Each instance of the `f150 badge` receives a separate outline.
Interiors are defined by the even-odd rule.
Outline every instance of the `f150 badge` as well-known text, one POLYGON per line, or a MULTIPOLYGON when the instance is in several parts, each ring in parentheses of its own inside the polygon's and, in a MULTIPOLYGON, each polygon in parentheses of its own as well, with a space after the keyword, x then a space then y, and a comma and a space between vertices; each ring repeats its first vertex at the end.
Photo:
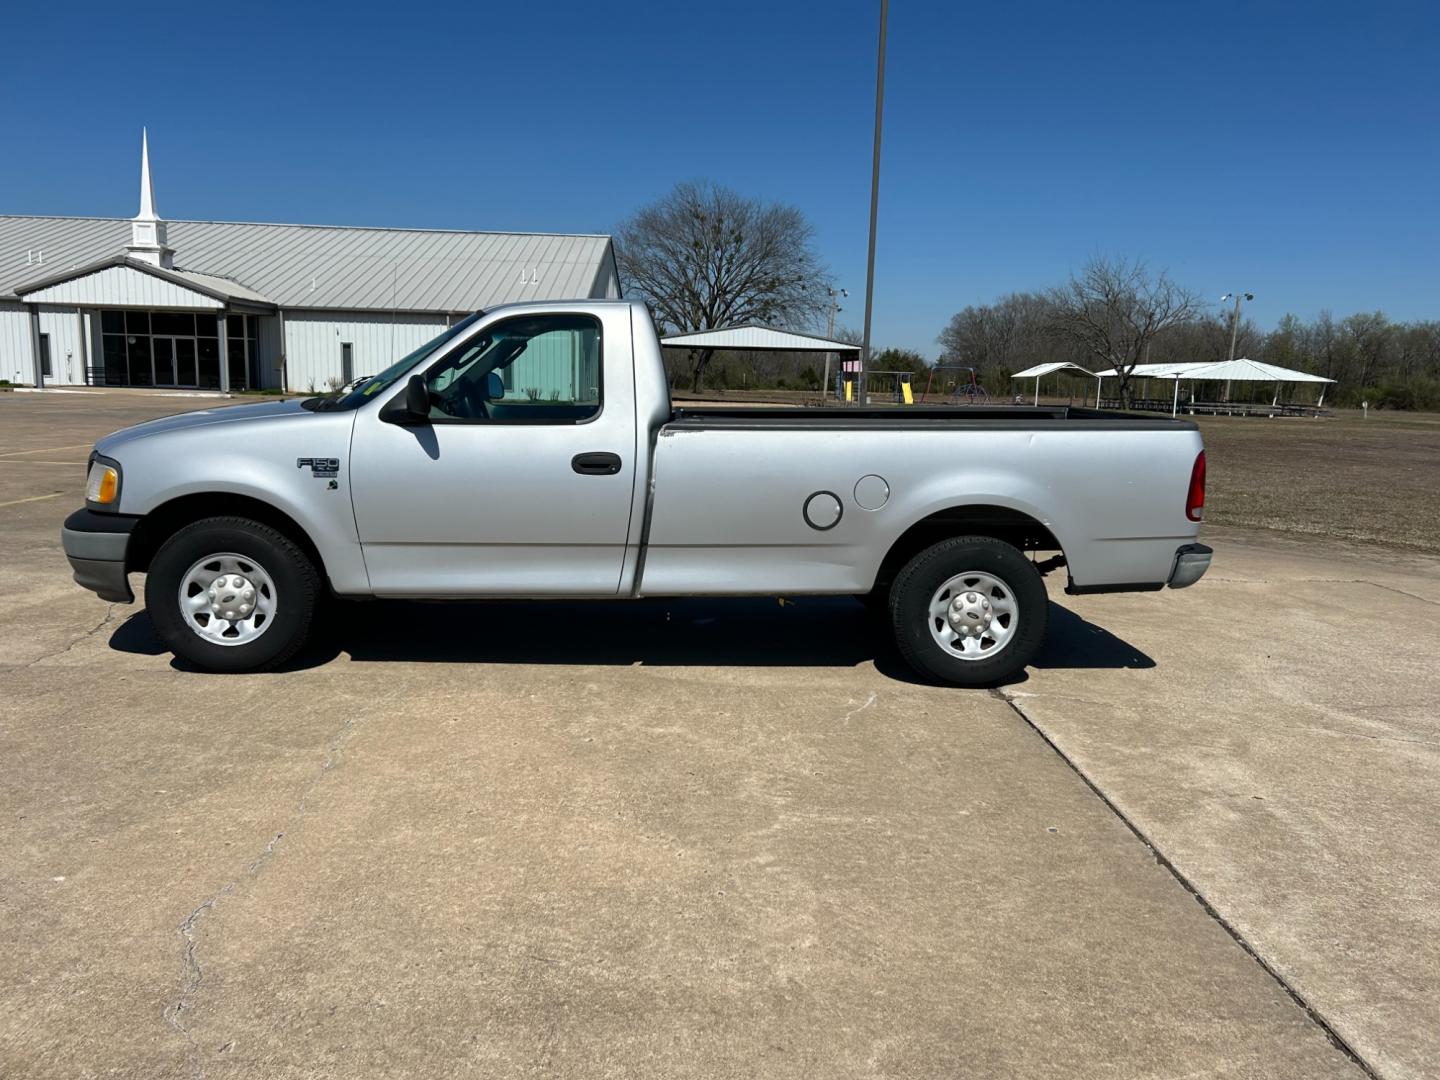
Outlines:
POLYGON ((303 469, 309 467, 314 478, 333 478, 338 476, 340 462, 338 458, 319 457, 315 458, 297 458, 297 468, 303 469))

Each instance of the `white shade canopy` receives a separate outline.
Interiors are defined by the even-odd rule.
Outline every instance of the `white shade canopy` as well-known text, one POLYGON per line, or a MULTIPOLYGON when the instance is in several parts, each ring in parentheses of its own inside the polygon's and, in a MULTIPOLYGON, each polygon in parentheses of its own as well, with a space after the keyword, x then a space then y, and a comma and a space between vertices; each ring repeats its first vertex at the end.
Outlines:
POLYGON ((1039 378, 1061 370, 1072 370, 1084 375, 1093 377, 1096 373, 1091 372, 1075 364, 1067 362, 1050 362, 1036 365, 1014 374, 1011 378, 1039 378))
MULTIPOLYGON (((1137 364, 1130 371, 1131 377, 1165 377, 1186 369, 1210 366, 1203 362, 1192 362, 1190 363, 1157 363, 1137 364)), ((1112 368, 1105 371, 1095 373, 1099 378, 1118 377, 1119 373, 1118 369, 1112 368)))
POLYGON ((1209 380, 1310 383, 1333 383, 1335 380, 1296 370, 1242 358, 1235 360, 1196 365, 1188 364, 1170 365, 1167 370, 1148 373, 1149 377, 1174 378, 1189 380, 1209 380))
POLYGON ((744 351, 772 351, 835 352, 858 353, 862 348, 856 344, 755 324, 670 335, 661 339, 662 346, 744 351))
MULTIPOLYGON (((1291 369, 1243 358, 1230 361, 1208 362, 1157 363, 1136 365, 1130 372, 1131 377, 1162 378, 1173 378, 1189 380, 1210 380, 1315 383, 1334 383, 1334 380, 1291 369)), ((1118 377, 1118 370, 1113 368, 1096 374, 1100 377, 1118 377)))

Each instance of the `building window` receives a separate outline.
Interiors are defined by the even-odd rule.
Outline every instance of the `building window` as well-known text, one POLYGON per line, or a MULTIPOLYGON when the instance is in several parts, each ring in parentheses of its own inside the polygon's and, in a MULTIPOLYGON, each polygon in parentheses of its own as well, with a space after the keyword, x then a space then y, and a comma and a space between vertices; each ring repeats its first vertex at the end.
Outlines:
MULTIPOLYGON (((137 386, 172 385, 214 390, 221 386, 218 323, 216 314, 166 311, 105 310, 100 313, 104 384, 137 386)), ((255 387, 258 369, 257 318, 235 314, 226 319, 231 388, 240 389, 255 387)))
POLYGON ((353 343, 347 342, 341 342, 341 371, 342 385, 348 386, 354 379, 353 343))
POLYGON ((233 314, 227 319, 228 347, 230 374, 230 386, 234 389, 252 389, 258 386, 257 318, 253 316, 233 314))
POLYGON ((50 335, 42 332, 39 336, 39 344, 42 375, 47 379, 53 377, 50 341, 50 335))

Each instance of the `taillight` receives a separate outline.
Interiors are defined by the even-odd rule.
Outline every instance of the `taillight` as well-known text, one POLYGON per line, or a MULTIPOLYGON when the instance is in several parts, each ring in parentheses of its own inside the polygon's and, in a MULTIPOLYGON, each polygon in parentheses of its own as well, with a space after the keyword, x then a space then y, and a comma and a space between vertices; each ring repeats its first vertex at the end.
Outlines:
POLYGON ((1186 501, 1186 515, 1189 520, 1198 522, 1202 520, 1203 514, 1206 471, 1206 462, 1205 453, 1202 449, 1195 460, 1190 478, 1186 501))

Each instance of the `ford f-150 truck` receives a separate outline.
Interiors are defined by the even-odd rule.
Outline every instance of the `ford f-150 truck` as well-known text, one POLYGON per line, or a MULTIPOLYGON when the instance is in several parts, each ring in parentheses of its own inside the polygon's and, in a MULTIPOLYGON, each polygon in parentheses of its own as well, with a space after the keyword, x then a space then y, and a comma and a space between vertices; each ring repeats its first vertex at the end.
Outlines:
POLYGON ((886 618, 906 662, 931 679, 962 685, 987 685, 1010 676, 1036 656, 1047 627, 1047 594, 1033 552, 1052 552, 1045 565, 1065 565, 1070 593, 1177 588, 1193 584, 1208 568, 1212 550, 1196 542, 1203 505, 1204 459, 1199 432, 1190 422, 1068 408, 672 408, 655 329, 643 303, 590 301, 509 305, 472 315, 351 391, 334 396, 190 412, 121 430, 97 442, 88 469, 86 507, 67 518, 61 536, 77 582, 111 601, 133 601, 128 574, 145 571, 145 603, 158 634, 175 654, 210 672, 268 669, 288 660, 307 639, 318 603, 327 597, 606 599, 678 596, 855 594, 886 618))

